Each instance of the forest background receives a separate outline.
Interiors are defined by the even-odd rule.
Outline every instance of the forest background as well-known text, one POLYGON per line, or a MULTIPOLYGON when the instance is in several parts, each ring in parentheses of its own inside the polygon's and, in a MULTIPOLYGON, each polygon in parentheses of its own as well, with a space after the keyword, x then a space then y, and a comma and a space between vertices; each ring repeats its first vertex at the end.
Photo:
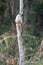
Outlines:
MULTIPOLYGON (((43 43, 41 43, 43 40, 43 0, 24 0, 24 7, 23 22, 23 28, 22 26, 23 29, 22 34, 24 35, 23 38, 24 42, 23 43, 26 57, 26 60, 29 60, 29 62, 31 58, 31 61, 36 62, 37 59, 37 63, 33 64, 36 65, 40 65, 38 64, 42 65, 43 63, 42 64, 43 58, 43 46, 42 48, 43 43), (41 48, 41 52, 40 50, 41 48), (38 60, 37 58, 38 56, 38 60)), ((0 40, 1 40, 5 37, 9 36, 14 35, 15 38, 16 32, 16 27, 15 18, 19 11, 19 0, 0 0, 0 40)), ((7 42, 5 41, 1 42, 0 47, 0 57, 2 53, 2 56, 5 51, 5 54, 8 56, 6 57, 14 56, 15 58, 15 54, 16 55, 18 59, 18 48, 16 47, 18 47, 16 43, 18 42, 16 41, 17 39, 14 40, 14 37, 13 39, 11 38, 6 40, 9 40, 7 42), (5 47, 5 45, 5 44, 2 43, 7 43, 5 47), (8 47, 9 45, 9 48, 7 49, 6 47, 8 47), (17 46, 13 48, 12 49, 13 46, 17 46), (15 52, 14 50, 15 48, 15 52), (9 49, 9 52, 8 50, 9 49)), ((0 58, 0 63, 3 64, 4 62, 4 60, 3 62, 0 58)))

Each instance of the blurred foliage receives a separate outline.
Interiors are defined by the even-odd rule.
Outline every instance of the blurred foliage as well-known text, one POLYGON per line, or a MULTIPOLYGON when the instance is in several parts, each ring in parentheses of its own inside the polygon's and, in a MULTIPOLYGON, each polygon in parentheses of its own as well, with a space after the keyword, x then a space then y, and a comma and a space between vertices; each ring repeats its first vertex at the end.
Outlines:
POLYGON ((5 22, 1 21, 0 22, 0 35, 6 33, 4 32, 8 32, 10 28, 11 24, 11 21, 8 19, 6 19, 5 22))
POLYGON ((42 65, 42 64, 38 62, 36 63, 31 63, 25 65, 42 65))
POLYGON ((24 41, 23 45, 24 45, 26 49, 26 53, 28 54, 32 54, 30 53, 35 54, 36 51, 37 53, 37 49, 40 44, 41 40, 39 37, 31 38, 33 37, 29 36, 24 38, 24 41))
MULTIPOLYGON (((26 33, 29 34, 33 35, 38 36, 38 37, 43 36, 43 34, 40 33, 43 32, 43 0, 41 3, 41 0, 34 0, 34 2, 33 0, 31 4, 30 2, 30 7, 28 6, 29 7, 28 10, 29 8, 28 12, 27 16, 28 14, 28 21, 26 22, 30 25, 29 29, 28 27, 26 33), (39 24, 38 25, 38 23, 39 23, 39 24)), ((28 0, 28 1, 29 1, 30 0, 28 0)))
MULTIPOLYGON (((19 57, 18 48, 17 40, 13 38, 9 38, 7 39, 8 43, 8 49, 4 40, 1 44, 0 42, 0 57, 3 53, 8 57, 13 56, 17 58, 19 57)), ((25 37, 23 37, 23 41, 24 43, 23 44, 26 50, 25 49, 25 54, 27 55, 31 54, 30 55, 32 54, 35 55, 37 51, 37 49, 40 43, 41 39, 40 38, 40 41, 38 37, 33 38, 29 36, 25 37)), ((0 59, 0 63, 4 64, 2 63, 4 62, 5 63, 4 59, 1 63, 1 61, 0 59)), ((37 64, 41 64, 39 63, 34 63, 37 64)), ((3 58, 2 57, 2 59, 3 59, 3 58)), ((31 64, 31 63, 30 62, 30 64, 31 64)))
MULTIPOLYGON (((37 48, 38 48, 38 46, 40 45, 41 39, 40 37, 43 37, 43 0, 26 0, 24 2, 27 1, 28 4, 28 13, 27 16, 28 16, 27 24, 30 25, 30 27, 24 30, 26 30, 26 34, 29 34, 32 35, 32 36, 23 37, 23 44, 26 49, 25 51, 25 54, 29 55, 29 54, 34 54, 35 55, 38 49, 37 48), (38 25, 38 24, 40 24, 38 25), (34 37, 34 36, 36 36, 34 37), (32 36, 33 36, 33 37, 32 36)), ((5 33, 10 31, 11 25, 12 25, 12 20, 10 19, 9 10, 8 9, 10 8, 8 7, 8 2, 10 2, 11 0, 0 0, 0 35, 1 35, 5 33)), ((16 40, 10 38, 10 39, 8 39, 8 46, 10 47, 7 49, 7 47, 4 41, 0 44, 0 54, 4 52, 5 54, 7 54, 8 57, 10 57, 10 55, 15 57, 15 56, 18 56, 18 45, 16 44, 17 43, 16 40)), ((37 63, 34 63, 32 64, 30 63, 30 64, 26 64, 26 65, 42 65, 41 63, 39 63, 38 60, 37 63)), ((0 63, 1 65, 7 65, 4 63, 4 61, 0 60, 0 63)), ((27 9, 25 9, 26 3, 24 3, 24 12, 25 12, 25 10, 27 10, 27 9)), ((17 9, 19 9, 19 5, 17 5, 17 9)), ((43 60, 43 58, 41 57, 42 60, 43 60)), ((18 13, 18 11, 17 12, 18 13)), ((19 3, 18 3, 19 4, 19 3)), ((16 8, 15 9, 16 9, 16 8)), ((25 14, 25 13, 24 13, 25 14)))

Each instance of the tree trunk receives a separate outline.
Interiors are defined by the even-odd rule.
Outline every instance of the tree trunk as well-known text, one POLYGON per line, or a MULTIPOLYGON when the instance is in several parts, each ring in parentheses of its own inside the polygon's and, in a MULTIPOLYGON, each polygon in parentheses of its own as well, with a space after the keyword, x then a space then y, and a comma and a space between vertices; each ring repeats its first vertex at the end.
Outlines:
POLYGON ((15 27, 17 28, 17 32, 18 42, 19 52, 20 60, 19 65, 24 65, 24 53, 22 43, 23 43, 22 39, 21 32, 18 25, 15 27))
POLYGON ((12 31, 14 34, 16 25, 15 23, 15 19, 17 12, 17 0, 12 0, 12 1, 8 3, 9 9, 9 13, 12 25, 11 29, 11 33, 12 31))
POLYGON ((29 10, 28 4, 28 0, 25 0, 25 4, 24 15, 24 25, 23 30, 24 30, 23 32, 25 35, 26 31, 26 27, 28 20, 28 8, 29 10))
POLYGON ((25 56, 23 48, 23 43, 22 45, 23 42, 21 34, 22 36, 22 31, 21 33, 22 29, 22 24, 23 20, 22 20, 23 8, 23 0, 20 0, 20 10, 18 15, 17 15, 15 20, 16 24, 17 36, 18 44, 19 52, 20 62, 19 60, 19 65, 24 65, 25 56))

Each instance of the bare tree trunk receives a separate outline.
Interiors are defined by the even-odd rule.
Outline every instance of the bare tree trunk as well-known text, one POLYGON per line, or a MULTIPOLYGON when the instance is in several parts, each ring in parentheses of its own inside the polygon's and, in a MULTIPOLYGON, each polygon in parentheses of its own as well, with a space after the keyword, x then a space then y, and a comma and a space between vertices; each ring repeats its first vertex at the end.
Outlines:
POLYGON ((22 17, 19 13, 16 17, 16 24, 17 36, 18 42, 19 52, 20 60, 19 65, 24 65, 24 60, 25 58, 24 55, 25 57, 24 52, 22 42, 23 44, 23 42, 21 34, 21 28, 22 24, 21 21, 22 17), (19 18, 20 18, 20 19, 19 20, 19 18))
POLYGON ((22 31, 21 33, 22 29, 21 31, 22 27, 22 24, 23 20, 22 20, 23 8, 23 0, 20 0, 20 10, 18 15, 17 15, 15 20, 16 24, 17 36, 18 42, 19 54, 20 59, 19 64, 20 65, 24 65, 25 56, 23 48, 23 43, 22 45, 23 42, 21 34, 22 36, 22 31))
POLYGON ((28 20, 28 8, 29 10, 28 4, 28 0, 26 0, 25 3, 24 15, 24 25, 23 30, 24 30, 23 32, 25 35, 26 31, 26 27, 28 20))
POLYGON ((15 26, 16 28, 15 19, 17 12, 17 0, 12 0, 12 1, 8 3, 9 9, 9 13, 12 25, 11 30, 14 34, 15 31, 15 26))
POLYGON ((25 34, 28 27, 30 27, 28 23, 29 21, 28 22, 29 18, 29 9, 32 5, 33 4, 33 0, 32 1, 28 0, 25 0, 25 4, 24 13, 24 18, 23 29, 23 33, 25 34))

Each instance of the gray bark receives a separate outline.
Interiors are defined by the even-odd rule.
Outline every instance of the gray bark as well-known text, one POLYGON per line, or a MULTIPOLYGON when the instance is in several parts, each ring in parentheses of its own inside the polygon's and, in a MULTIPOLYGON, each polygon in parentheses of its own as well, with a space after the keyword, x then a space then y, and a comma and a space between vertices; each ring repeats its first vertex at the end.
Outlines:
POLYGON ((18 43, 19 53, 20 60, 19 65, 24 65, 25 56, 23 48, 23 40, 21 35, 22 33, 21 34, 22 29, 21 31, 22 27, 23 18, 22 20, 23 9, 23 0, 20 0, 20 9, 19 13, 21 13, 17 15, 15 20, 16 24, 17 36, 18 43))
POLYGON ((23 14, 23 0, 20 0, 20 11, 19 9, 20 14, 23 14))

